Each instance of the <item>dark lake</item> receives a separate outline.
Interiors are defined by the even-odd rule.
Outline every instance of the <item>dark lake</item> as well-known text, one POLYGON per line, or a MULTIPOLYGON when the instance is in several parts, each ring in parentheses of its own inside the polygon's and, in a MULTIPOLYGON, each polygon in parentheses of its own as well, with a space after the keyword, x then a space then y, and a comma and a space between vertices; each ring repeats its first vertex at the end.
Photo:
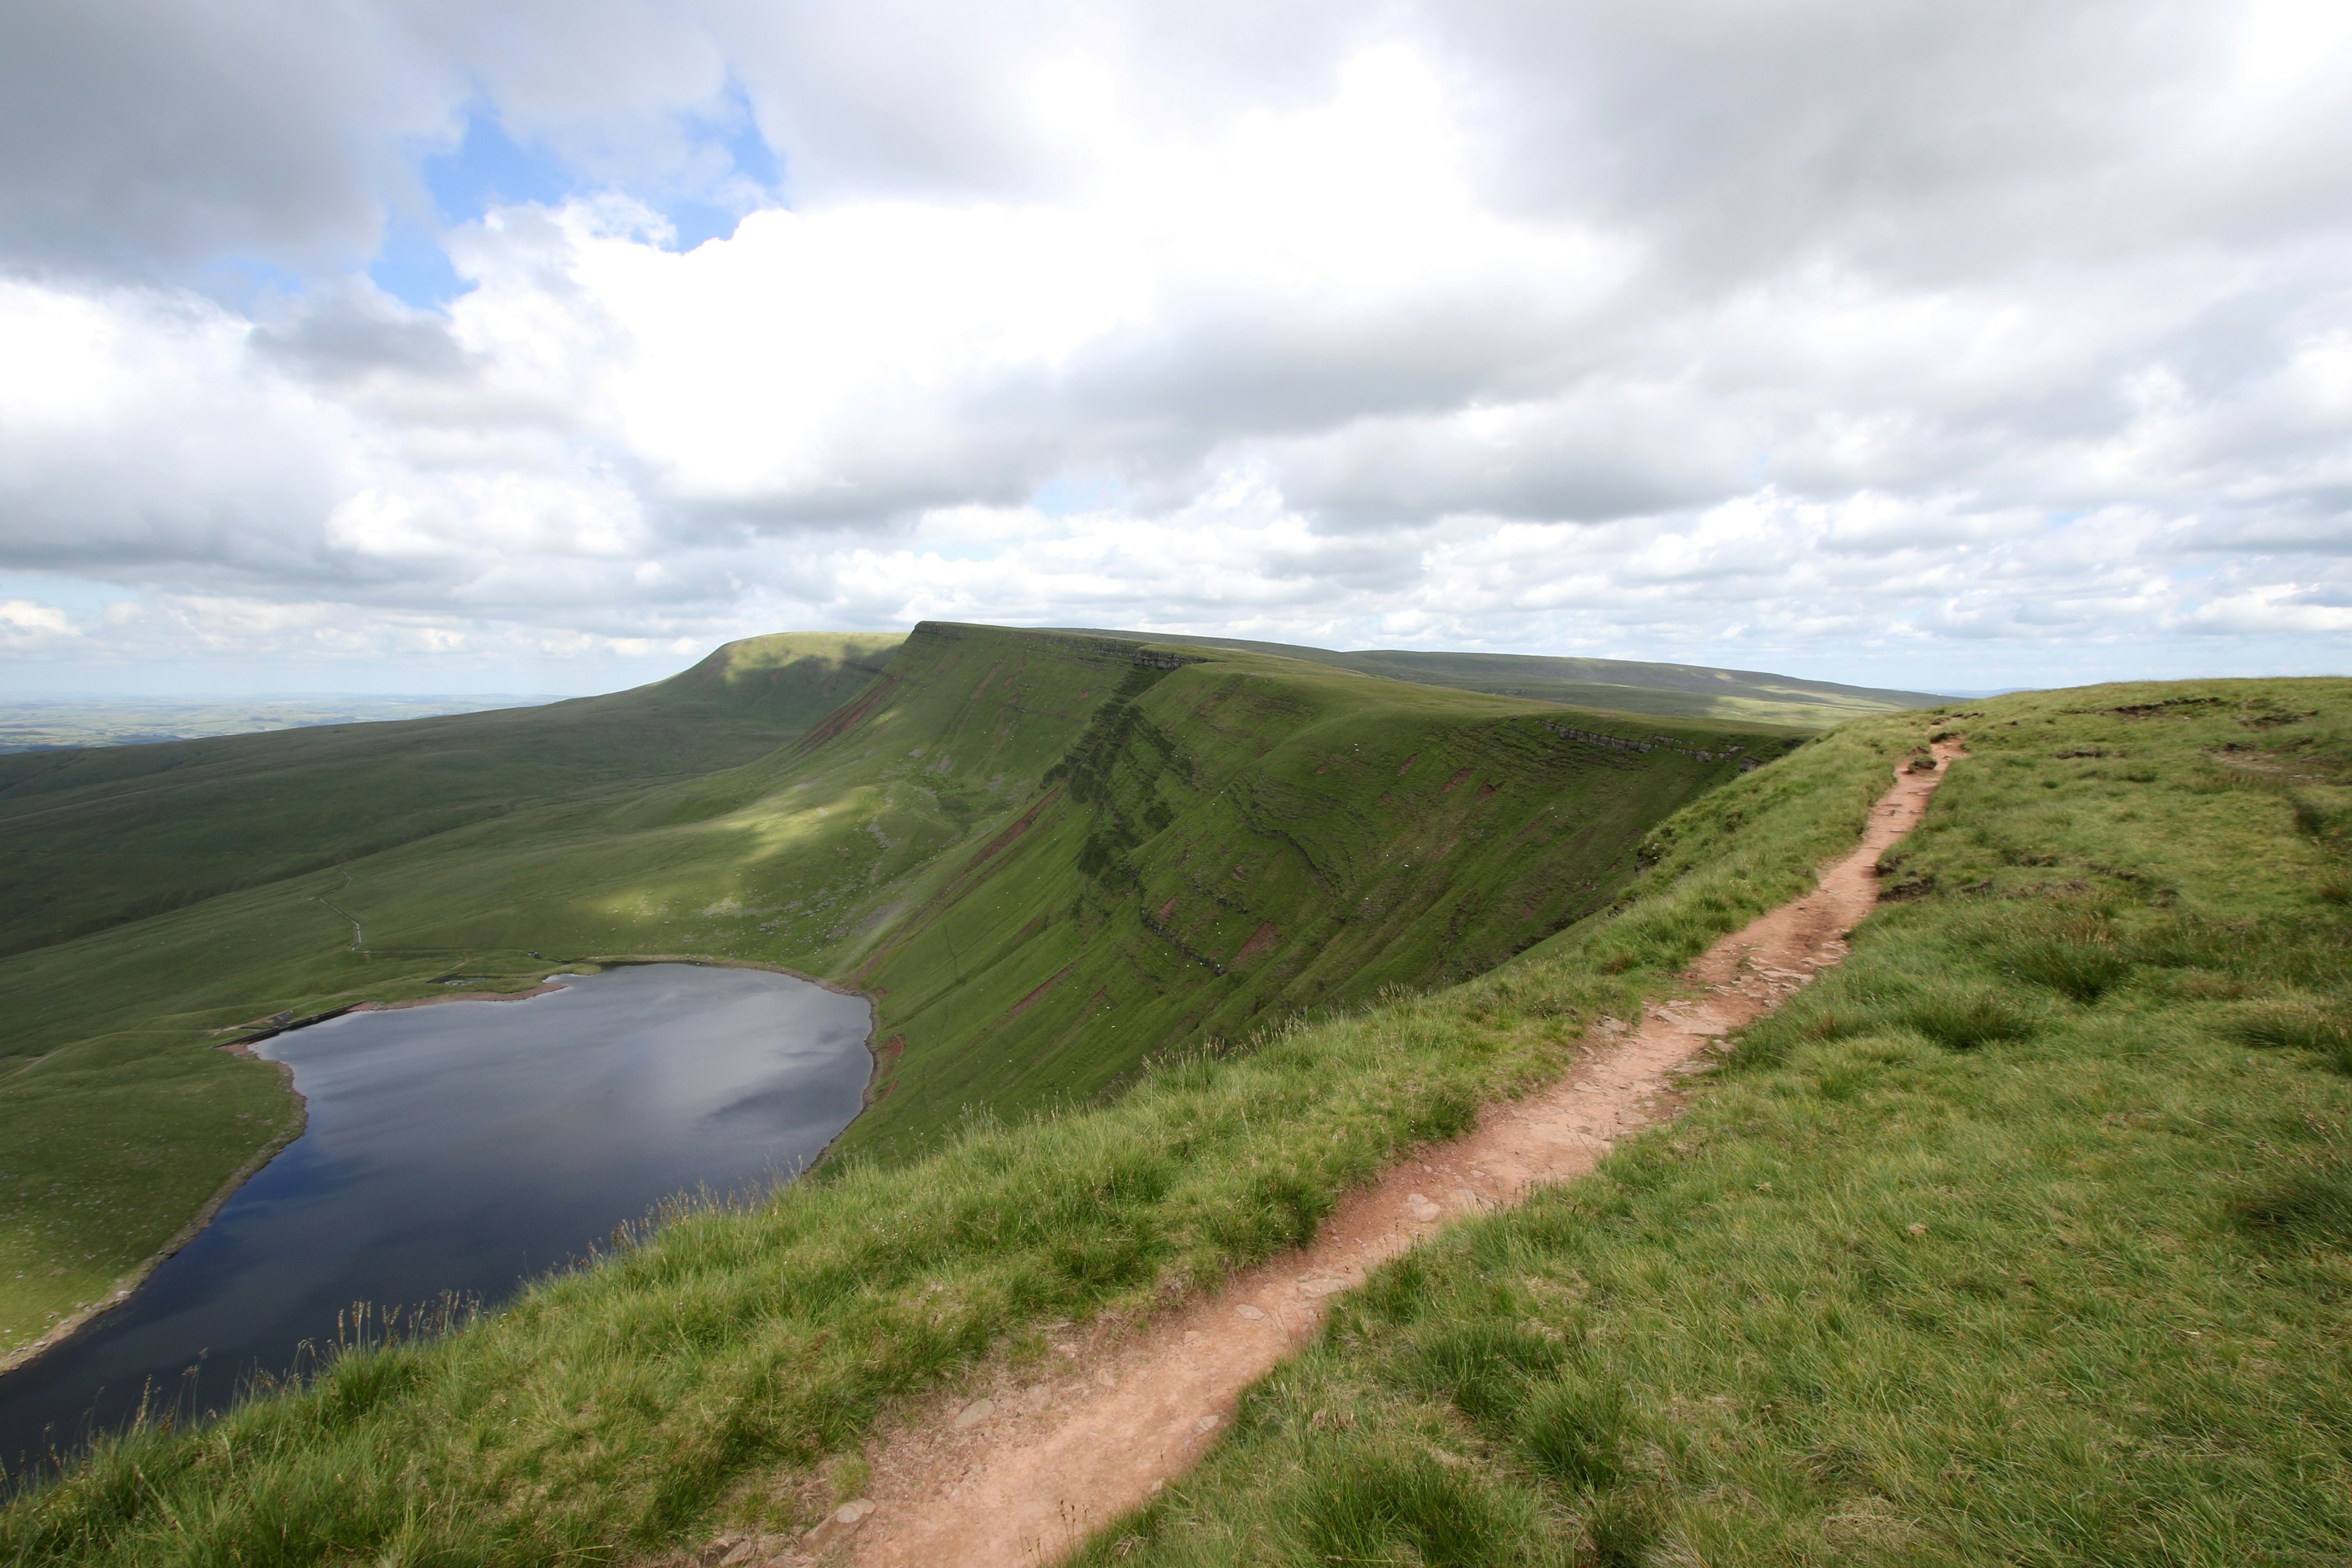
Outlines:
POLYGON ((673 1194, 761 1190, 798 1173, 857 1114, 870 1070, 867 1004, 787 976, 751 970, 663 963, 562 980, 563 990, 522 1002, 467 1002, 348 1016, 266 1041, 257 1053, 289 1064, 309 1108, 307 1131, 232 1195, 213 1222, 119 1307, 47 1356, 0 1379, 0 1457, 13 1475, 24 1460, 126 1421, 151 1385, 159 1403, 195 1415, 222 1409, 257 1369, 278 1375, 308 1365, 306 1346, 332 1346, 339 1315, 359 1301, 381 1307, 430 1302, 449 1291, 495 1304, 532 1277, 572 1261, 673 1194))

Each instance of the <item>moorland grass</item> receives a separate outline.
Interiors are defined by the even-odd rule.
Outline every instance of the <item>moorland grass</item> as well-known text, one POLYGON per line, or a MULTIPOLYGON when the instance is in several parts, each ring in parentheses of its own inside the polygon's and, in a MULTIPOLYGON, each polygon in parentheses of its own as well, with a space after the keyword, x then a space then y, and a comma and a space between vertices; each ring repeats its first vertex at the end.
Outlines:
POLYGON ((2352 1548, 2352 925, 2328 890, 2342 878, 2352 682, 2191 682, 2007 698, 1951 717, 1969 747, 1918 831, 1888 856, 1888 884, 1907 895, 1863 926, 1848 963, 1748 1031, 1682 1120, 1621 1146, 1591 1178, 1449 1231, 1339 1300, 1317 1347, 1263 1381, 1202 1470, 1090 1544, 1082 1563, 1180 1565, 1332 1563, 2242 1564, 2343 1562, 2352 1548))
MULTIPOLYGON (((1343 1192, 1419 1142, 1460 1131, 1480 1102, 1556 1071, 1594 1016, 1633 1008, 1717 936, 1808 887, 1815 865, 1853 843, 1895 759, 1920 740, 1916 721, 1843 731, 1703 797, 1648 840, 1649 868, 1612 915, 1575 925, 1507 969, 1434 996, 1409 996, 1162 1060, 1111 1104, 968 1126, 936 1152, 890 1164, 846 1159, 750 1212, 684 1214, 594 1268, 547 1280, 497 1315, 444 1339, 352 1351, 307 1389, 250 1402, 194 1434, 152 1428, 109 1441, 0 1516, 0 1553, 21 1563, 541 1563, 627 1561, 702 1540, 718 1522, 789 1523, 801 1505, 795 1477, 856 1447, 880 1410, 992 1353, 1018 1353, 1057 1320, 1138 1312, 1306 1238, 1343 1192)), ((1349 1507, 1326 1509, 1334 1543, 1349 1540, 1349 1507)), ((1505 1507, 1489 1533, 1520 1529, 1505 1507)))

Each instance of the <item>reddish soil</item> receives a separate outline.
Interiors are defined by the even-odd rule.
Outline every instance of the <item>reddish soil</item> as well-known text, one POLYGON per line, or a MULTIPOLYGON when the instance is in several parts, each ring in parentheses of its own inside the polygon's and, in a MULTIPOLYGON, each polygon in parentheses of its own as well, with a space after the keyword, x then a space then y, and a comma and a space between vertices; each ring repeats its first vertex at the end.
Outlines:
MULTIPOLYGON (((870 1445, 870 1491, 800 1540, 736 1539, 717 1543, 729 1563, 849 1563, 859 1568, 1027 1568, 1058 1560, 1093 1531, 1126 1513, 1193 1464, 1234 1415, 1241 1393, 1317 1331, 1330 1299, 1454 1217, 1517 1204, 1536 1186, 1588 1173, 1618 1140, 1674 1113, 1677 1079, 1707 1068, 1706 1054, 1727 1033, 1769 1011, 1846 952, 1845 936, 1876 902, 1875 860, 1916 824, 1944 773, 1903 772, 1875 807, 1861 845, 1824 871, 1818 889, 1716 943, 1688 972, 1696 994, 1654 1005, 1638 1025, 1602 1019, 1569 1077, 1527 1098, 1489 1107, 1473 1133, 1423 1152, 1344 1199, 1314 1244, 1233 1279, 1117 1343, 1104 1324, 1087 1339, 1065 1332, 1042 1371, 1003 1372, 986 1396, 933 1404, 870 1445)), ((1961 749, 1943 744, 1936 752, 1946 768, 1961 749)))

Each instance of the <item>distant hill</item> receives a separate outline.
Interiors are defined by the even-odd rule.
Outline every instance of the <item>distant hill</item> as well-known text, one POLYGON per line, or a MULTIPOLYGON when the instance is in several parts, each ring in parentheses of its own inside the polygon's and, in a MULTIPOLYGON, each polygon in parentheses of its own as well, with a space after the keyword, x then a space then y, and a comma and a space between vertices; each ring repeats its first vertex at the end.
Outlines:
POLYGON ((522 807, 740 765, 797 736, 877 674, 901 639, 898 634, 784 634, 730 642, 680 675, 617 694, 396 721, 329 724, 194 740, 16 752, 0 760, 0 954, 21 951, 370 854, 522 807))
POLYGON ((1937 705, 1949 699, 1930 693, 1855 687, 1760 672, 1671 664, 1579 658, 1386 649, 1341 652, 1309 647, 1215 637, 1124 632, 1095 634, 1181 645, 1234 648, 1318 663, 1381 678, 1571 705, 1673 717, 1729 719, 1822 730, 1857 718, 1937 705))

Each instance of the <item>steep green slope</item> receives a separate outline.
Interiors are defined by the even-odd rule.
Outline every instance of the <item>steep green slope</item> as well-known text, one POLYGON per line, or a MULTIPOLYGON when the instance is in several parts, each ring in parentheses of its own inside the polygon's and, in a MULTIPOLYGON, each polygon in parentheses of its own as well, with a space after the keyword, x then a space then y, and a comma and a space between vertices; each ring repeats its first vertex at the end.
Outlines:
POLYGON ((1948 700, 1927 693, 1855 687, 1754 671, 1612 659, 1390 649, 1341 652, 1299 646, 1192 636, 1160 636, 1157 640, 1175 646, 1227 647, 1325 664, 1381 678, 1626 712, 1751 721, 1820 730, 1854 719, 1936 705, 1948 700))
POLYGON ((1781 751, 1787 735, 1742 726, 1669 726, 1343 676, 1290 661, 1224 653, 1192 664, 1136 666, 1044 783, 1020 834, 896 925, 855 972, 882 990, 884 1026, 908 1045, 882 1088, 896 1095, 852 1131, 850 1147, 946 1126, 967 1102, 1000 1110, 1114 1088, 1151 1054, 1242 1037, 1307 1009, 1358 1004, 1390 985, 1420 987, 1477 974, 1604 902, 1634 869, 1633 848, 1646 829, 1703 790, 1781 751))
POLYGON ((627 692, 534 707, 382 724, 325 726, 205 741, 0 755, 0 954, 22 951, 349 859, 541 803, 729 767, 766 753, 819 720, 883 668, 898 637, 863 634, 804 634, 737 641, 678 677, 627 692))
POLYGON ((766 757, 682 779, 611 784, 513 808, 378 852, 0 961, 0 1210, 27 1218, 0 1247, 1 1352, 105 1290, 289 1124, 269 1068, 205 1048, 241 1020, 473 988, 509 988, 580 962, 676 955, 779 965, 872 989, 882 1013, 880 1098, 849 1135, 852 1149, 909 1151, 976 1108, 1001 1114, 1118 1088, 1150 1055, 1245 1036, 1298 1013, 1475 973, 1598 905, 1633 869, 1629 848, 1647 826, 1700 791, 1790 743, 1784 731, 1632 720, 1383 681, 1246 654, 1184 655, 1108 639, 926 625, 850 702, 766 757))

